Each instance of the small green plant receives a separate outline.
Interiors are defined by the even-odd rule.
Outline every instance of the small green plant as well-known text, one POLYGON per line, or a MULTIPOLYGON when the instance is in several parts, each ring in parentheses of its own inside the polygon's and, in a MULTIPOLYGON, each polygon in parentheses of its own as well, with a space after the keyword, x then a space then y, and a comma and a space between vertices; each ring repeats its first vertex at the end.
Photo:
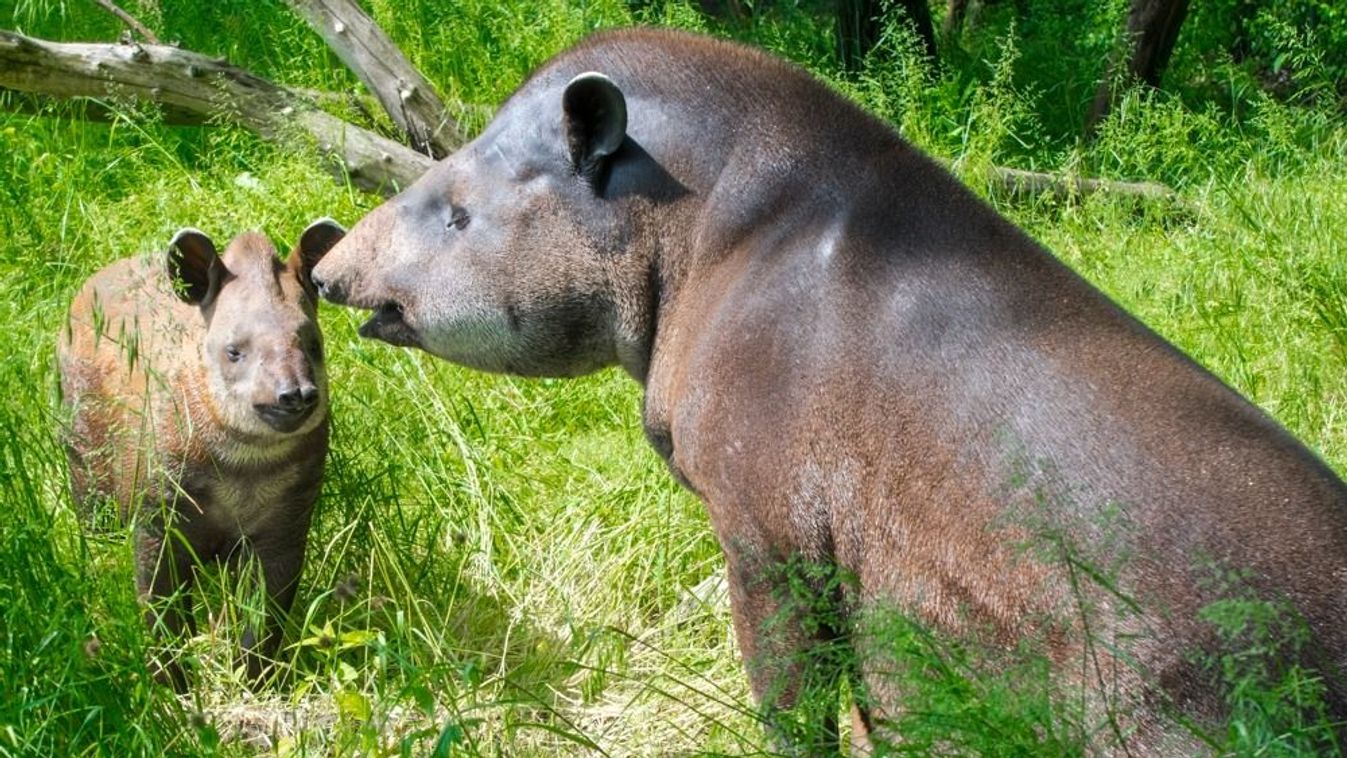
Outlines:
MULTIPOLYGON (((1342 755, 1342 747, 1337 738, 1344 725, 1333 723, 1325 702, 1327 690, 1320 674, 1300 662, 1310 638, 1308 626, 1287 603, 1260 599, 1245 589, 1203 607, 1198 616, 1213 627, 1220 642, 1220 649, 1200 662, 1217 675, 1227 694, 1230 710, 1225 747, 1231 754, 1288 756, 1299 755, 1342 755)), ((1235 589, 1246 585, 1236 579, 1235 589)))

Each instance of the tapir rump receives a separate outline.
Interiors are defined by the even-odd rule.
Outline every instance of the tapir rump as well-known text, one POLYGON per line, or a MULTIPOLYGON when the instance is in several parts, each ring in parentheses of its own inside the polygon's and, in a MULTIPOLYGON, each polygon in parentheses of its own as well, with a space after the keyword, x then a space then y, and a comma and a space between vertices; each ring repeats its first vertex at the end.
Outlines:
POLYGON ((358 223, 315 269, 314 280, 327 299, 374 312, 360 333, 483 370, 528 375, 575 376, 617 363, 643 385, 646 435, 680 480, 704 501, 726 557, 736 631, 753 689, 770 714, 801 708, 813 650, 849 639, 860 660, 852 667, 855 731, 876 741, 893 737, 904 694, 885 674, 883 640, 861 639, 860 618, 886 607, 940 633, 1010 652, 1027 644, 1047 657, 1064 692, 1085 693, 1098 751, 1183 755, 1201 747, 1192 730, 1219 727, 1225 702, 1202 663, 1222 642, 1200 611, 1230 594, 1267 598, 1304 622, 1309 633, 1293 658, 1324 677, 1330 714, 1347 716, 1347 490, 1329 468, 1267 416, 1129 315, 874 118, 795 67, 749 48, 680 33, 628 29, 595 35, 540 67, 507 102, 481 135, 358 223), (809 607, 832 607, 829 623, 804 623, 787 590, 790 566, 835 568, 809 607))

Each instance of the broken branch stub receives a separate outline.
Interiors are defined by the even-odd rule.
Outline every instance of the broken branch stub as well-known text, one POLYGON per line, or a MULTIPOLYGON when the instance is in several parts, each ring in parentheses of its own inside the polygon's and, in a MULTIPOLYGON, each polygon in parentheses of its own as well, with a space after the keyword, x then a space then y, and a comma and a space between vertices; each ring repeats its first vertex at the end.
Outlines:
POLYGON ((464 142, 462 133, 433 86, 410 62, 382 29, 352 0, 288 0, 289 5, 317 31, 341 60, 361 80, 407 137, 412 147, 436 159, 444 157, 464 142))
POLYGON ((103 8, 123 22, 127 27, 138 34, 146 41, 152 44, 161 44, 159 38, 143 23, 110 0, 94 0, 96 4, 103 8))

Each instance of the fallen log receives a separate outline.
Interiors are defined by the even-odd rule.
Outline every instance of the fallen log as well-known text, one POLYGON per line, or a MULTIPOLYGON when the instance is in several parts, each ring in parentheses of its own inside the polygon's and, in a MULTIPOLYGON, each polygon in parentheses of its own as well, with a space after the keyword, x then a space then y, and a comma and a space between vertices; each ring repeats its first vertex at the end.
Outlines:
POLYGON ((410 183, 434 163, 431 158, 408 147, 325 113, 299 94, 219 59, 165 45, 70 43, 49 42, 0 29, 0 87, 28 93, 67 98, 128 98, 167 106, 174 110, 237 123, 274 141, 294 147, 315 148, 362 189, 389 195, 410 183))
POLYGON ((1049 193, 1066 197, 1078 197, 1098 193, 1118 194, 1152 200, 1174 201, 1178 197, 1170 187, 1154 182, 1133 182, 1052 174, 996 166, 991 168, 992 174, 991 179, 998 189, 1013 195, 1039 195, 1049 193))
MULTIPOLYGON (((168 123, 199 123, 215 119, 234 122, 285 145, 317 148, 359 188, 389 195, 410 184, 434 163, 431 158, 411 148, 340 119, 317 108, 310 97, 261 78, 218 59, 163 45, 53 43, 0 29, 0 87, 36 95, 70 98, 129 98, 162 106, 168 123)), ((1050 174, 993 166, 988 177, 994 189, 1014 195, 1056 194, 1072 198, 1099 192, 1156 200, 1176 200, 1176 194, 1166 186, 1150 182, 1128 182, 1050 174)), ((10 109, 32 110, 32 100, 10 97, 10 109)), ((107 108, 93 108, 91 114, 107 114, 107 108)))
MULTIPOLYGON (((113 123, 136 117, 124 104, 88 98, 64 99, 0 87, 0 110, 42 116, 69 117, 88 122, 113 123), (79 105, 74 110, 64 110, 54 107, 60 104, 79 105)), ((179 126, 207 126, 212 120, 211 115, 177 107, 169 104, 157 104, 157 120, 166 125, 179 126)))

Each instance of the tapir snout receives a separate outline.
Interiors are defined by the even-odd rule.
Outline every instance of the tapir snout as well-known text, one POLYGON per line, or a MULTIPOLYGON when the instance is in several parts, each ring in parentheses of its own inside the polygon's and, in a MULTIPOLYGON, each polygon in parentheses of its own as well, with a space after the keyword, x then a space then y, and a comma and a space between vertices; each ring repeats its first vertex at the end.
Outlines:
POLYGON ((406 255, 406 248, 400 245, 395 232, 397 218, 402 214, 406 199, 404 193, 373 211, 323 258, 312 272, 312 281, 319 295, 330 302, 372 311, 370 318, 358 328, 360 336, 404 347, 422 347, 421 338, 409 319, 409 305, 415 300, 410 287, 399 287, 388 275, 388 263, 406 255))
POLYGON ((296 341, 295 345, 276 352, 271 360, 264 358, 258 369, 270 375, 267 380, 258 382, 253 399, 253 409, 266 424, 278 432, 287 433, 300 428, 320 404, 321 391, 314 378, 314 369, 308 356, 296 341))

